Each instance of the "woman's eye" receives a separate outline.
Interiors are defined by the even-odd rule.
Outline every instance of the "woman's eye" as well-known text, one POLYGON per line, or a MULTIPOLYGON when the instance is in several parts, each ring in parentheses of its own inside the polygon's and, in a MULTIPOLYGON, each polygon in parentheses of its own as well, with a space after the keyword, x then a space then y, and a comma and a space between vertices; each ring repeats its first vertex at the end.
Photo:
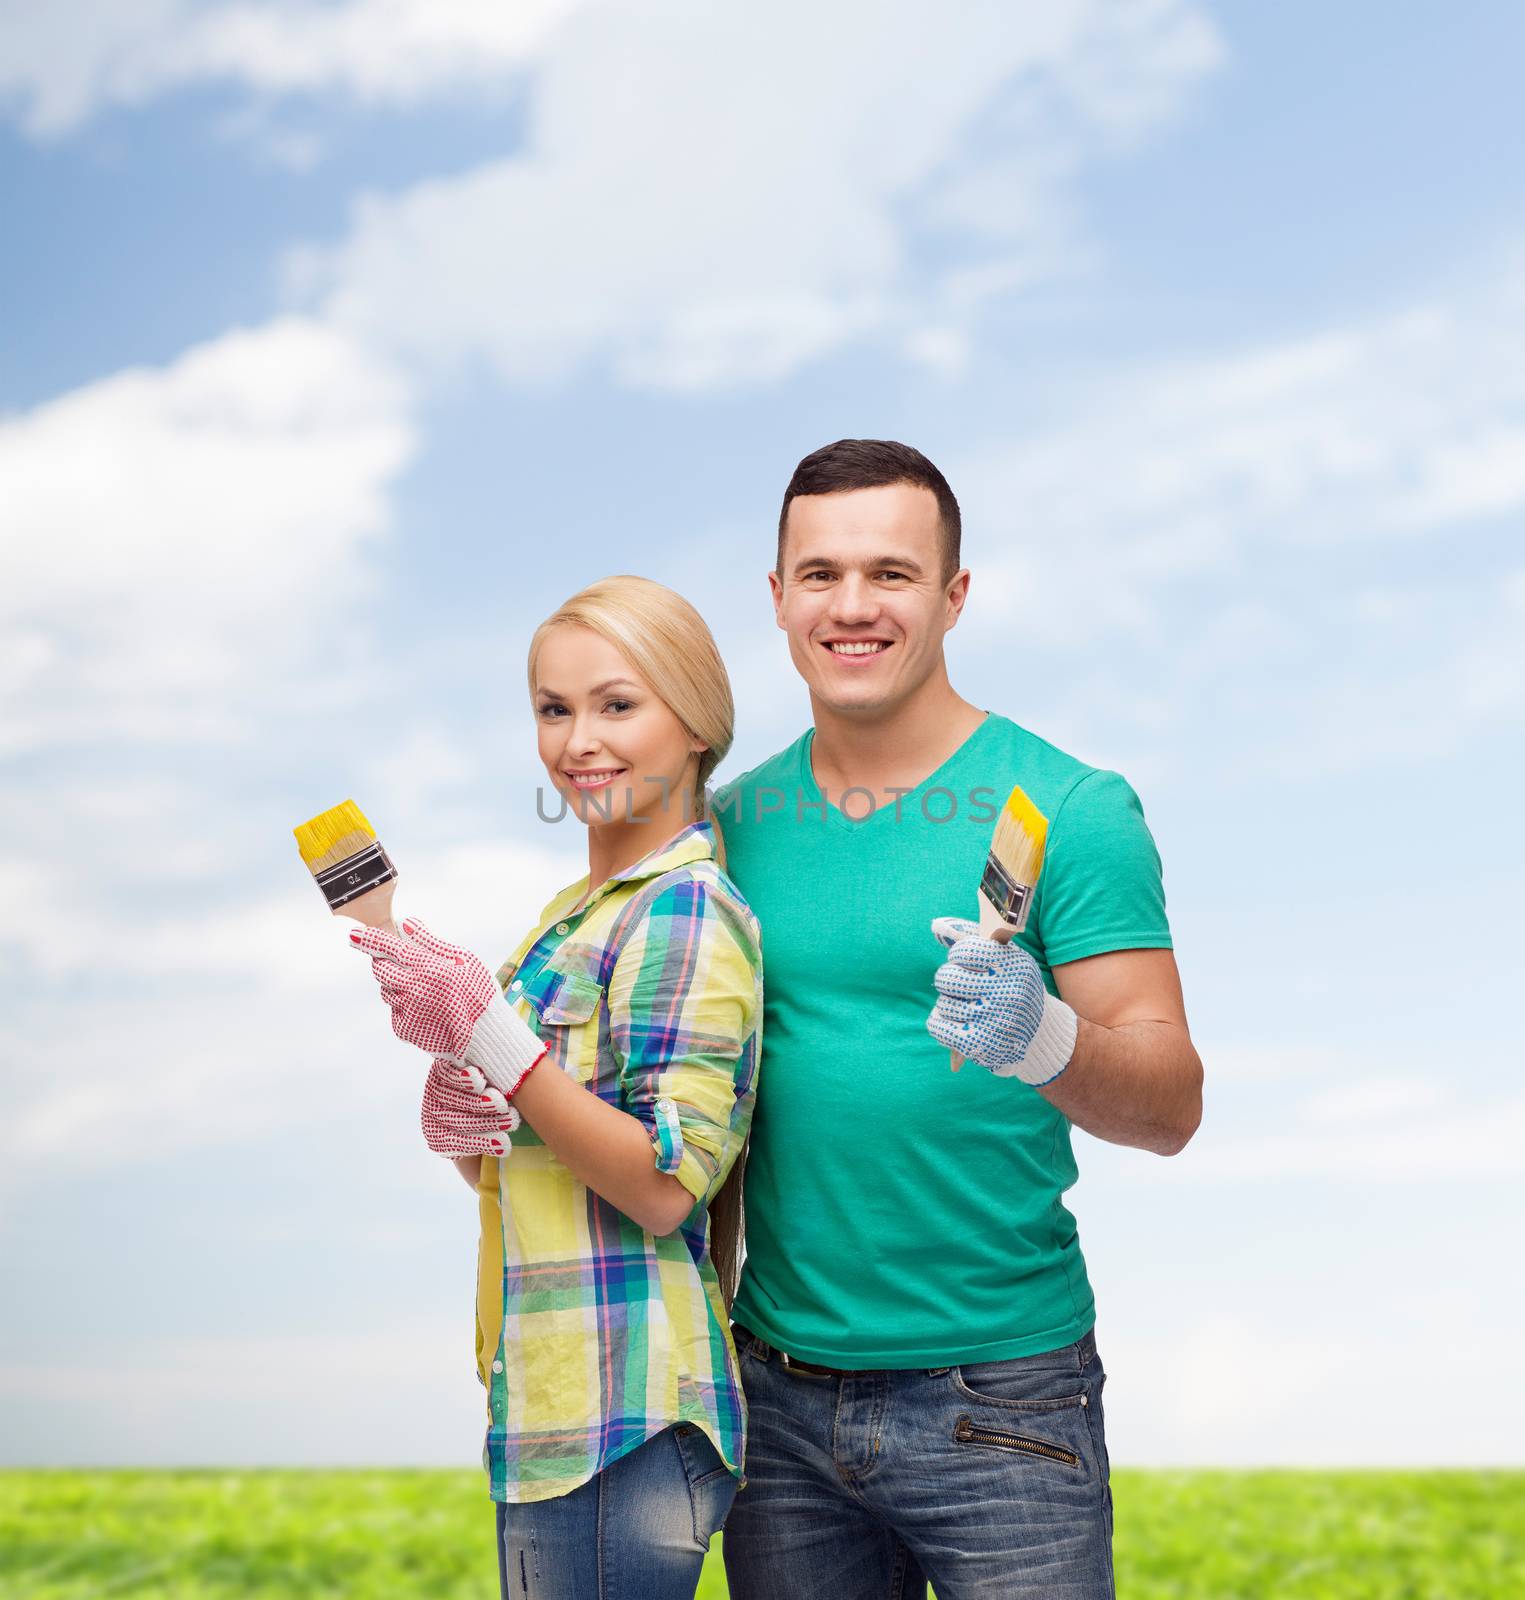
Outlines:
POLYGON ((606 709, 619 713, 633 709, 633 703, 625 700, 611 700, 606 704, 606 709))
POLYGON ((539 708, 539 713, 542 717, 553 718, 565 711, 565 708, 558 704, 553 703, 544 705, 539 708))

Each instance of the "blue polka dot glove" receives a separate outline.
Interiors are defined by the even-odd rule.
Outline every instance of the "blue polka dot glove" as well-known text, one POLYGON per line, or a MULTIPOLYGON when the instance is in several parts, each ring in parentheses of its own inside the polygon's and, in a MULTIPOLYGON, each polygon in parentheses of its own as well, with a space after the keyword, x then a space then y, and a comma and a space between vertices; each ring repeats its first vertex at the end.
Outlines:
POLYGON ((1073 1055, 1077 1029, 1076 1014, 1069 1006, 1046 991, 1037 962, 1016 943, 999 943, 980 935, 976 924, 965 919, 945 917, 932 920, 932 932, 948 948, 948 956, 933 979, 939 996, 927 1022, 928 1030, 940 1043, 1002 1076, 1016 1076, 1033 1087, 1049 1083, 1062 1073, 1073 1055))

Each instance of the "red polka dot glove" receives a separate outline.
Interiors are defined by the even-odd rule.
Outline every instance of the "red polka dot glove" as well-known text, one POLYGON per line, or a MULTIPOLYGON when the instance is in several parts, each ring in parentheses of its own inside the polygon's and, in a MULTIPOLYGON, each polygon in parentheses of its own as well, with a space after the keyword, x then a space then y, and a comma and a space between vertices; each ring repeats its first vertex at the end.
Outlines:
POLYGON ((437 1057, 425 1082, 421 1112, 421 1121, 426 1142, 436 1154, 449 1157, 486 1154, 503 1157, 509 1153, 511 1132, 521 1124, 520 1114, 474 1068, 437 1057))
POLYGON ((390 1010, 394 1034, 451 1066, 473 1066, 507 1103, 547 1047, 504 998, 486 968, 472 953, 439 939, 413 918, 402 923, 405 938, 371 926, 350 932, 352 946, 372 956, 372 970, 390 1010))

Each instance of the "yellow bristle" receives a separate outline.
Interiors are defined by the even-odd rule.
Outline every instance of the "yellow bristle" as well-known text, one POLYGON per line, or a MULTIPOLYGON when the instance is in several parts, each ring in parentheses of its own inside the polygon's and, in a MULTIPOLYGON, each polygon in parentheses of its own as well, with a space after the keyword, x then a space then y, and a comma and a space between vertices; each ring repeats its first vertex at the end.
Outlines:
POLYGON ((1032 885, 1036 880, 1046 846, 1047 820, 1018 785, 1012 791, 999 817, 990 853, 1016 882, 1032 885))
POLYGON ((371 846, 377 839, 376 832, 353 800, 347 800, 293 829, 301 857, 315 875, 371 846))

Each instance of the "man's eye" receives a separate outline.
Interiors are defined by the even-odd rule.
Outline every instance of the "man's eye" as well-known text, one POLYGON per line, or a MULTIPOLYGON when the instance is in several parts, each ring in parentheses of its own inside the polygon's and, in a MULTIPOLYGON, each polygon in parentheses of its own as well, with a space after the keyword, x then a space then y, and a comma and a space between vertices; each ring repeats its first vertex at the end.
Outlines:
POLYGON ((893 570, 888 570, 880 574, 880 578, 891 579, 904 579, 908 576, 905 573, 893 570))

